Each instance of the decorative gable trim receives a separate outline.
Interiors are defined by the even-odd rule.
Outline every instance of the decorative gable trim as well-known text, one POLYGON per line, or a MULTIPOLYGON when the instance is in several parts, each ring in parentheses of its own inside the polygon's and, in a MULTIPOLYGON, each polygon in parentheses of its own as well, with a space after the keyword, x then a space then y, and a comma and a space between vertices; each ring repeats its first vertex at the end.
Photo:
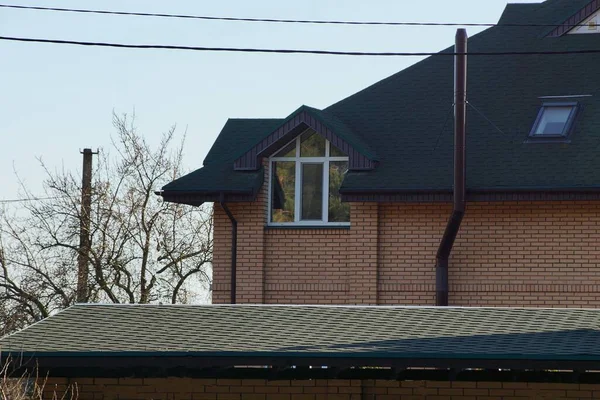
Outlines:
POLYGON ((283 146, 309 128, 310 128, 327 139, 335 146, 348 155, 349 159, 349 170, 369 170, 374 169, 376 165, 376 161, 370 159, 358 151, 346 141, 338 136, 329 128, 308 112, 306 110, 302 110, 272 133, 261 141, 239 158, 234 161, 234 170, 257 170, 262 165, 260 160, 273 154, 283 146))
POLYGON ((593 0, 584 7, 569 18, 562 24, 553 29, 548 35, 548 37, 558 37, 562 36, 578 26, 587 19, 600 9, 600 0, 593 0))

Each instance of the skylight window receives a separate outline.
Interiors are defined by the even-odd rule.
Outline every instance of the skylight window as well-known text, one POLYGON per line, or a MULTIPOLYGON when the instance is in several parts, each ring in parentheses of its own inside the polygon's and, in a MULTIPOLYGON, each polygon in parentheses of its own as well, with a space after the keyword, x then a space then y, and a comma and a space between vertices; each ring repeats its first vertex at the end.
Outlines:
POLYGON ((544 103, 539 112, 536 120, 530 133, 530 138, 566 138, 569 134, 573 124, 577 110, 578 104, 575 102, 544 103))

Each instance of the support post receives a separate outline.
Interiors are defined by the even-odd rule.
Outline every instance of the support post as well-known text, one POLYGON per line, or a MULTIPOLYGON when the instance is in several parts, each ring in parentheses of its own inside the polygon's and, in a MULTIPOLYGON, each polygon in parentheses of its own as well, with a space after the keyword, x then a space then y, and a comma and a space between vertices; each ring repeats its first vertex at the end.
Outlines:
POLYGON ((76 301, 79 303, 87 302, 89 297, 88 288, 89 262, 89 255, 91 244, 90 234, 91 216, 91 202, 92 180, 92 158, 95 153, 90 149, 86 147, 81 153, 83 157, 82 182, 81 204, 80 223, 80 237, 78 257, 77 256, 78 269, 76 295, 76 301))
POLYGON ((231 246, 231 278, 230 276, 231 284, 231 298, 230 300, 231 304, 236 304, 237 268, 237 220, 236 220, 225 202, 225 197, 223 193, 221 193, 220 198, 220 204, 222 208, 225 212, 230 220, 232 232, 231 233, 232 237, 231 246))

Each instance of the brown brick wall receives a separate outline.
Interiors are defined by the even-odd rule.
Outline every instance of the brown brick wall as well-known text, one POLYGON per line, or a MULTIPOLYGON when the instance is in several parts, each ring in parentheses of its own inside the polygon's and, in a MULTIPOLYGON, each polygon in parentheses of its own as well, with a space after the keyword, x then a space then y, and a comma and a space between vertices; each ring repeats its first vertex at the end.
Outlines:
POLYGON ((351 249, 348 253, 350 274, 348 278, 350 282, 348 301, 349 304, 369 304, 373 305, 377 304, 378 267, 379 227, 379 205, 376 203, 353 203, 351 206, 351 239, 349 244, 351 249))
MULTIPOLYGON (((449 277, 451 305, 484 306, 600 307, 600 202, 582 201, 578 202, 531 202, 469 203, 450 261, 449 277)), ((434 266, 437 247, 450 211, 450 205, 420 204, 387 204, 382 206, 383 217, 380 226, 380 242, 379 285, 381 304, 433 304, 435 285, 434 266)))
POLYGON ((52 398, 54 392, 60 399, 68 386, 74 386, 80 400, 151 400, 199 400, 204 399, 221 400, 368 400, 402 399, 407 400, 513 400, 585 399, 600 398, 600 384, 591 385, 587 384, 520 383, 510 382, 450 382, 416 381, 352 380, 284 380, 271 381, 248 379, 208 379, 174 378, 144 379, 124 378, 118 379, 94 378, 76 379, 50 378, 46 383, 44 398, 52 398))
MULTIPOLYGON (((351 229, 293 229, 265 228, 267 206, 265 189, 253 203, 233 203, 228 205, 239 222, 238 245, 238 303, 251 303, 435 305, 435 255, 451 209, 450 204, 351 203, 351 229)), ((474 306, 599 307, 600 298, 600 201, 521 202, 469 203, 450 261, 449 277, 451 305, 474 306)), ((230 221, 217 203, 215 207, 215 233, 213 303, 228 303, 230 295, 230 221)))
MULTIPOLYGON (((265 240, 264 229, 266 214, 266 206, 265 195, 261 193, 255 202, 247 203, 235 203, 227 205, 238 224, 236 298, 238 303, 261 303, 265 302, 264 291, 264 274, 265 240)), ((214 230, 213 271, 213 303, 230 303, 231 254, 231 222, 225 212, 218 203, 215 203, 214 212, 215 223, 214 230)))
POLYGON ((348 272, 349 266, 347 253, 352 250, 348 244, 351 240, 350 230, 330 229, 304 229, 300 230, 282 229, 270 229, 266 232, 265 274, 266 296, 266 303, 346 304, 347 300, 348 284, 348 272))
MULTIPOLYGON (((253 203, 233 203, 228 205, 238 222, 237 283, 237 303, 351 304, 377 304, 377 262, 379 231, 378 224, 379 218, 378 205, 373 203, 355 203, 351 204, 352 229, 308 229, 266 228, 266 201, 262 195, 253 203)), ((215 234, 213 273, 213 304, 230 303, 231 223, 219 205, 215 204, 215 234)))

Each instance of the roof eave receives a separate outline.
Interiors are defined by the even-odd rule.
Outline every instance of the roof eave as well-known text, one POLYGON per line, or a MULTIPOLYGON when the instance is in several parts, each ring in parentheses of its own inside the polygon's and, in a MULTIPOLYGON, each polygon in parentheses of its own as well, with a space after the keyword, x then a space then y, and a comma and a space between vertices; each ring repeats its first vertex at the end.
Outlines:
POLYGON ((249 190, 230 190, 208 191, 191 191, 181 192, 175 191, 163 192, 156 192, 156 194, 162 197, 164 201, 174 203, 198 206, 206 202, 217 202, 223 199, 225 202, 250 202, 255 200, 257 195, 257 191, 248 189, 249 190))
MULTIPOLYGON (((565 187, 547 186, 525 187, 510 187, 491 187, 467 188, 467 192, 473 193, 524 192, 575 192, 580 193, 585 192, 596 193, 600 192, 600 186, 581 186, 565 187)), ((394 193, 417 194, 446 193, 452 193, 452 187, 428 188, 393 188, 389 189, 385 188, 347 188, 341 187, 340 194, 374 193, 394 193)))
POLYGON ((373 367, 402 369, 415 368, 456 369, 454 370, 478 369, 533 370, 537 371, 560 370, 576 371, 597 370, 600 365, 600 357, 581 355, 575 359, 553 355, 510 355, 412 354, 403 354, 394 357, 387 353, 357 353, 329 354, 318 353, 298 354, 270 352, 263 353, 195 352, 125 352, 112 354, 108 352, 78 353, 74 351, 70 354, 46 352, 4 352, 4 360, 11 356, 15 359, 28 361, 21 362, 21 369, 35 364, 40 371, 52 371, 54 376, 64 375, 75 376, 108 373, 123 376, 130 376, 133 371, 144 371, 145 377, 161 375, 168 371, 184 370, 188 373, 209 369, 221 368, 229 368, 241 365, 250 366, 267 366, 282 368, 294 366, 298 367, 319 365, 331 368, 350 368, 373 367))
MULTIPOLYGON (((489 188, 467 189, 466 198, 468 202, 520 201, 575 201, 600 200, 600 187, 583 187, 563 188, 541 187, 533 188, 527 187, 507 188, 489 188)), ((417 203, 450 202, 454 199, 451 188, 444 189, 341 189, 342 201, 351 202, 398 202, 417 203)))

